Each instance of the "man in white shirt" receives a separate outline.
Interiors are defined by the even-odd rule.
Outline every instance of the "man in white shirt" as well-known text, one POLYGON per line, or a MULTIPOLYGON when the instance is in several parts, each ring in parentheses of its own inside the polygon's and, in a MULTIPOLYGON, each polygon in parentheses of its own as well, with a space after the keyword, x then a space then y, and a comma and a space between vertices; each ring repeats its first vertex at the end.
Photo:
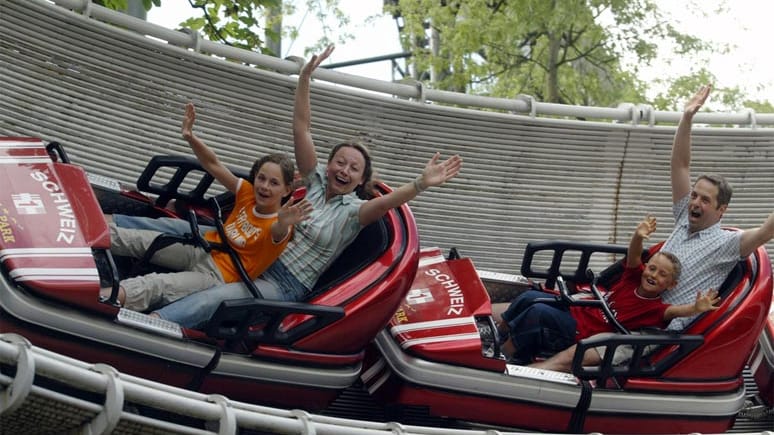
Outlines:
MULTIPOLYGON (((720 221, 727 208, 731 198, 731 188, 725 179, 718 175, 700 175, 692 187, 690 175, 691 145, 691 132, 693 118, 709 96, 711 85, 705 85, 686 104, 674 138, 671 159, 671 176, 673 208, 676 226, 661 249, 676 254, 682 265, 682 271, 677 287, 661 295, 664 303, 671 304, 693 303, 697 292, 718 289, 737 262, 774 237, 774 213, 770 214, 760 227, 742 232, 725 231, 720 226, 720 221)), ((575 352, 575 345, 543 361, 532 365, 536 367, 569 372, 575 352)), ((591 366, 600 364, 604 355, 604 348, 586 350, 582 364, 591 366)), ((630 346, 618 346, 613 360, 614 365, 630 359, 632 350, 630 346)), ((694 318, 676 318, 667 326, 671 330, 681 330, 694 318)))

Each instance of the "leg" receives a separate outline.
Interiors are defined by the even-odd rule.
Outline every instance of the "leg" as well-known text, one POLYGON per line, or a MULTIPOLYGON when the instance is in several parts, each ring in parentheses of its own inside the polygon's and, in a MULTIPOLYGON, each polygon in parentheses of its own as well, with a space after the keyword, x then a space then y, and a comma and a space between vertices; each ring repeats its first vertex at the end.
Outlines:
MULTIPOLYGON (((190 295, 157 310, 152 313, 163 319, 175 322, 186 328, 200 328, 206 324, 224 300, 250 298, 254 297, 242 282, 216 286, 190 295)), ((258 277, 254 282, 265 299, 284 300, 282 292, 278 290, 274 283, 258 277)))
POLYGON ((521 293, 509 303, 498 303, 492 305, 492 314, 497 326, 498 334, 503 347, 503 352, 508 358, 512 355, 515 348, 508 338, 510 327, 509 323, 515 317, 534 304, 535 299, 549 297, 546 293, 535 290, 528 290, 521 293))
MULTIPOLYGON (((149 230, 166 233, 166 234, 183 235, 191 232, 189 222, 183 219, 165 218, 167 217, 158 218, 154 218, 124 215, 120 214, 109 215, 108 222, 113 221, 117 226, 129 229, 140 229, 149 230)), ((200 226, 200 230, 201 234, 214 229, 214 227, 208 226, 200 226)))
POLYGON ((511 303, 500 302, 502 303, 496 303, 491 305, 492 316, 498 324, 501 323, 502 318, 502 314, 506 311, 510 304, 511 303))
POLYGON ((153 273, 124 280, 120 283, 125 293, 124 306, 129 309, 140 311, 144 311, 151 307, 161 304, 168 304, 190 294, 222 284, 222 278, 219 273, 211 272, 204 272, 185 271, 174 273, 153 273))
MULTIPOLYGON (((189 270, 200 271, 208 271, 213 268, 217 269, 207 252, 197 246, 175 243, 154 253, 150 263, 177 271, 185 271, 189 270)), ((114 223, 109 225, 111 241, 111 250, 114 254, 138 258, 142 258, 154 240, 163 233, 148 230, 120 228, 114 223)))
POLYGON ((536 290, 527 290, 516 297, 502 313, 501 318, 507 322, 509 322, 517 316, 522 313, 535 303, 536 298, 537 299, 551 298, 551 294, 536 290))
MULTIPOLYGON (((548 359, 531 365, 534 367, 559 371, 571 372, 573 359, 576 352, 576 346, 574 345, 554 355, 548 359)), ((607 349, 604 345, 591 349, 587 349, 583 357, 582 366, 596 366, 601 364, 606 353, 607 349)), ((611 361, 613 365, 619 365, 631 360, 633 352, 633 347, 626 345, 616 347, 611 361)), ((593 337, 598 337, 602 338, 606 336, 614 335, 616 334, 607 332, 594 335, 593 337)))
MULTIPOLYGON (((633 355, 634 350, 632 346, 626 345, 622 345, 615 348, 611 361, 612 365, 621 365, 630 361, 633 355)), ((600 358, 599 365, 602 361, 606 355, 607 351, 607 346, 599 346, 595 348, 600 358)), ((616 333, 601 333, 593 336, 603 338, 603 337, 616 335, 616 333)), ((654 346, 647 346, 644 354, 646 355, 653 351, 654 346)), ((632 334, 639 334, 639 331, 632 331, 632 334)))
POLYGON ((117 255, 127 256, 135 258, 141 258, 145 253, 150 245, 157 236, 161 234, 160 232, 148 230, 142 230, 126 229, 118 227, 113 222, 108 225, 110 232, 111 252, 117 255))
MULTIPOLYGON (((126 297, 126 293, 124 288, 120 286, 120 282, 117 296, 116 300, 119 305, 123 306, 125 302, 126 297)), ((106 300, 111 296, 112 292, 112 287, 105 287, 100 289, 100 297, 106 300)))
POLYGON ((509 345, 503 344, 503 353, 508 356, 508 351, 513 348, 512 356, 517 362, 526 363, 531 362, 537 352, 546 348, 545 338, 549 336, 564 343, 562 347, 571 346, 574 341, 576 323, 569 312, 546 304, 538 303, 533 303, 509 322, 510 332, 509 345))
MULTIPOLYGON (((572 364, 576 349, 576 345, 572 345, 572 346, 552 356, 547 360, 531 364, 529 366, 544 369, 566 372, 570 373, 572 370, 572 364)), ((591 366, 598 365, 602 362, 600 356, 596 349, 588 349, 583 356, 583 366, 591 366)))

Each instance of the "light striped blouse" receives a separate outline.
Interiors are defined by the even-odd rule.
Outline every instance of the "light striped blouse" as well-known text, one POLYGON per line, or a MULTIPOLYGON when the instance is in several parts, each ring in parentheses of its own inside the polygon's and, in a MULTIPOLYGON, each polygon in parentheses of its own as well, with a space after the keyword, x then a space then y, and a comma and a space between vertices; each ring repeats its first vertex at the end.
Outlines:
POLYGON ((347 195, 338 195, 325 202, 325 195, 327 180, 325 174, 326 168, 325 164, 318 164, 315 171, 311 174, 306 198, 313 204, 314 210, 309 219, 296 225, 293 238, 279 258, 282 264, 309 290, 313 288, 317 280, 336 258, 355 238, 362 228, 359 222, 359 207, 366 201, 360 198, 353 192, 347 195))

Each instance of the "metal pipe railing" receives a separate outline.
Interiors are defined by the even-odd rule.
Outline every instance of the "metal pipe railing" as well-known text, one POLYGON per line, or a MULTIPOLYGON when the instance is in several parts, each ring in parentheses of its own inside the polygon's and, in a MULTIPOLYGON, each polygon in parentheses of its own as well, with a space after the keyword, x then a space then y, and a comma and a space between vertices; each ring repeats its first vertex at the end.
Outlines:
MULTIPOLYGON (((681 112, 657 111, 645 105, 622 104, 615 108, 595 107, 539 102, 528 96, 511 99, 481 96, 431 89, 419 83, 396 83, 363 77, 323 68, 315 71, 313 75, 315 79, 359 89, 417 101, 421 103, 429 102, 481 109, 493 109, 534 116, 551 116, 568 117, 577 120, 587 119, 639 123, 643 122, 650 126, 661 123, 678 123, 681 112)), ((57 5, 80 12, 97 20, 117 25, 134 32, 161 40, 208 55, 236 60, 289 75, 298 73, 301 65, 295 61, 282 59, 206 40, 197 33, 171 30, 116 11, 94 4, 89 0, 51 0, 57 5)), ((697 124, 731 125, 750 128, 774 125, 774 114, 757 114, 751 108, 737 113, 717 113, 699 112, 693 120, 697 124)))

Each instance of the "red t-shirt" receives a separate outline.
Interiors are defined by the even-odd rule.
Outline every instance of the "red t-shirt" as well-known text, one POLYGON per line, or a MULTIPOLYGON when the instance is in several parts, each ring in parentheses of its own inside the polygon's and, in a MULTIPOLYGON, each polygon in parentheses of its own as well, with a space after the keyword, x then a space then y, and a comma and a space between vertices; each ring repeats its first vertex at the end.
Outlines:
MULTIPOLYGON (((669 305, 662 302, 660 297, 654 298, 646 298, 638 295, 635 290, 639 287, 644 265, 642 263, 637 267, 625 269, 620 280, 613 284, 606 296, 608 304, 618 320, 625 327, 632 330, 640 329, 644 327, 666 327, 663 314, 669 305)), ((603 332, 616 332, 613 326, 609 324, 601 309, 596 307, 570 306, 570 313, 576 321, 576 341, 603 332)))

